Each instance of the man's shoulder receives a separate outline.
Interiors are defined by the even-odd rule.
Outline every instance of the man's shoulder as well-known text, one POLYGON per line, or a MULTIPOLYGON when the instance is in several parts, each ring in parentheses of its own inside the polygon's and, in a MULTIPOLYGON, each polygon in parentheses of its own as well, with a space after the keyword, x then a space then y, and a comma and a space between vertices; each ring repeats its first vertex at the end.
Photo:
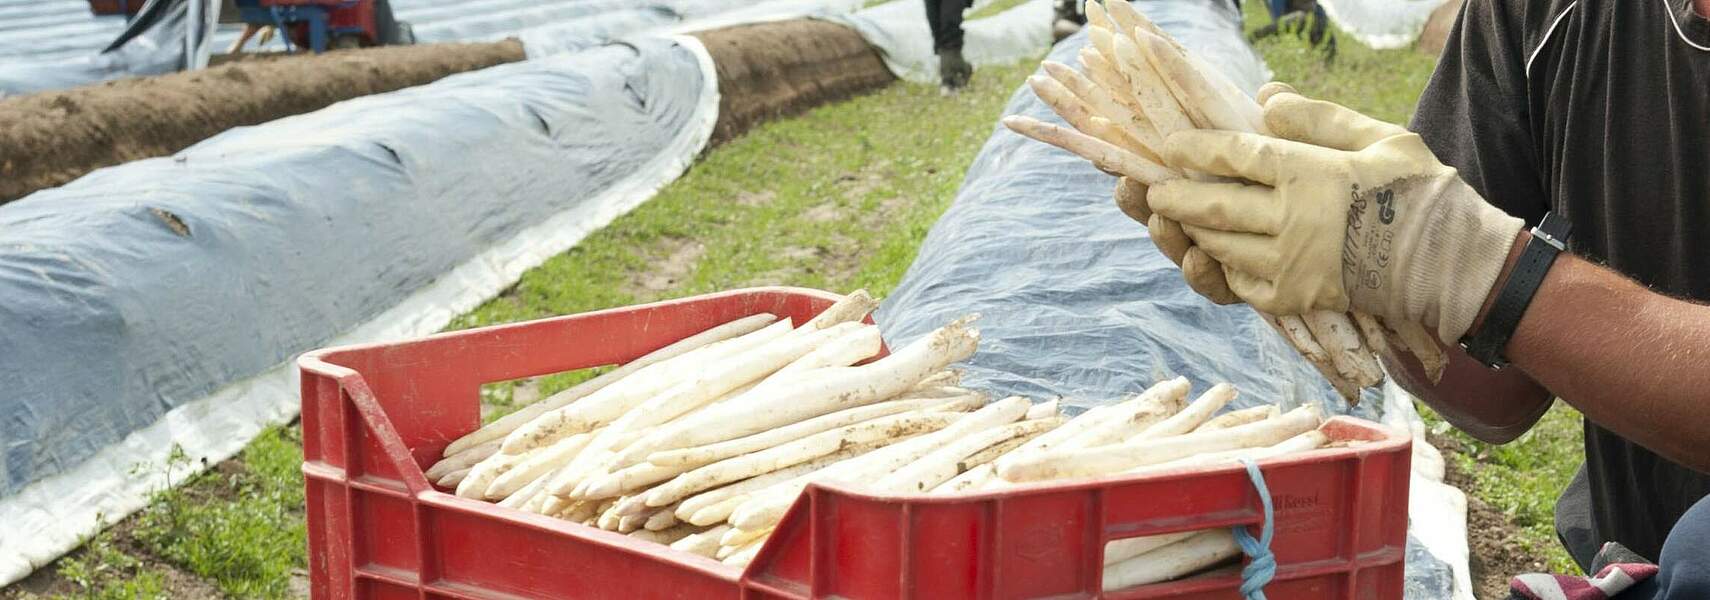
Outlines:
POLYGON ((1609 0, 1466 0, 1466 18, 1485 29, 1487 33, 1501 35, 1523 48, 1533 48, 1547 39, 1553 29, 1576 14, 1591 11, 1601 11, 1609 0))

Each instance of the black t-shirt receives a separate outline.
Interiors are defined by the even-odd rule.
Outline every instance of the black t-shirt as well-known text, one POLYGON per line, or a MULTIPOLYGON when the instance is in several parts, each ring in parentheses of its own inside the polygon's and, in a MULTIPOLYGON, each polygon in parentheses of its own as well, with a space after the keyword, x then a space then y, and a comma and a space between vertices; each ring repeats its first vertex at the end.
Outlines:
MULTIPOLYGON (((1694 13, 1690 0, 1468 0, 1421 101, 1412 126, 1439 156, 1494 205, 1535 225, 1547 210, 1568 218, 1573 226, 1571 251, 1614 269, 1664 294, 1710 301, 1710 22, 1694 13)), ((1588 421, 1584 440, 1594 529, 1601 541, 1616 541, 1654 560, 1673 522, 1696 501, 1710 493, 1710 476, 1673 463, 1588 421)))

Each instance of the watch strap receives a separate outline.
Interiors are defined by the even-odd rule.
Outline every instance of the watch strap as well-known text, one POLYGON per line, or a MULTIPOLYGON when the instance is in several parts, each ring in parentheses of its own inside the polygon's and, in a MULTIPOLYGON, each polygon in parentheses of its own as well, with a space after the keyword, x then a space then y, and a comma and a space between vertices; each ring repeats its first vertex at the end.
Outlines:
POLYGON ((1560 253, 1566 250, 1565 242, 1571 233, 1571 225, 1568 220, 1553 213, 1547 213, 1540 223, 1531 230, 1531 237, 1494 301, 1480 328, 1460 342, 1470 356, 1493 369, 1505 367, 1508 363, 1503 352, 1549 270, 1560 253))

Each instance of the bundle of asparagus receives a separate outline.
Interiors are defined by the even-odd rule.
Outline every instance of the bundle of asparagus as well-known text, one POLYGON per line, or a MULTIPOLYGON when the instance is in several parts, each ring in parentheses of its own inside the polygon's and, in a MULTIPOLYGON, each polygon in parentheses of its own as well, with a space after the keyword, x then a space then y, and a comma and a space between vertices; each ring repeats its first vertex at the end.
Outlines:
MULTIPOLYGON (((878 328, 859 323, 877 302, 858 291, 797 328, 770 315, 755 315, 711 328, 497 420, 453 442, 426 475, 462 496, 609 529, 738 565, 750 562, 801 491, 812 482, 837 482, 881 493, 966 493, 1055 478, 1092 476, 1278 454, 1323 446, 1318 414, 1309 408, 1282 413, 1272 406, 1215 414, 1237 396, 1232 385, 1216 385, 1189 403, 1189 383, 1180 377, 1159 383, 1132 399, 1066 418, 1055 401, 1035 404, 1019 396, 988 402, 984 394, 960 387, 959 374, 946 367, 973 354, 979 334, 964 317, 876 361, 881 345, 878 328)), ((1113 541, 1106 583, 1121 587, 1183 576, 1233 556, 1234 541, 1223 531, 1113 541)))
MULTIPOLYGON (((1149 212, 1138 189, 1178 177, 1207 177, 1172 166, 1162 155, 1163 140, 1176 131, 1195 128, 1267 133, 1259 105, 1219 72, 1181 46, 1125 0, 1087 2, 1089 46, 1079 53, 1084 74, 1064 64, 1046 61, 1043 75, 1028 79, 1034 92, 1072 127, 1066 128, 1023 116, 1005 117, 1004 124, 1018 133, 1078 154, 1106 172, 1119 177, 1117 201, 1127 214, 1152 225, 1154 231, 1174 227, 1174 236, 1153 235, 1157 242, 1189 245, 1179 226, 1149 212)), ((1350 403, 1358 400, 1360 389, 1380 385, 1384 377, 1376 355, 1392 345, 1415 354, 1433 382, 1439 377, 1446 360, 1431 334, 1419 323, 1385 323, 1367 314, 1319 311, 1303 315, 1263 315, 1350 403)), ((1237 300, 1229 290, 1223 267, 1197 247, 1166 248, 1166 253, 1178 257, 1194 288, 1225 304, 1237 300)))

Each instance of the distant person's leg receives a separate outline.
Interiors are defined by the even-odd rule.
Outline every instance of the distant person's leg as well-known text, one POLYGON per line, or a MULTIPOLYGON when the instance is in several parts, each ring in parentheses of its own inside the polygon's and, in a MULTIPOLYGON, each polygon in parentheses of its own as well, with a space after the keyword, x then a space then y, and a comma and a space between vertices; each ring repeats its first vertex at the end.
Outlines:
POLYGON ((950 92, 966 85, 972 73, 972 68, 964 59, 961 52, 963 44, 962 15, 968 4, 965 0, 926 0, 926 8, 927 16, 933 38, 935 51, 939 59, 941 83, 944 91, 950 92))
POLYGON ((1055 7, 1055 16, 1052 27, 1054 40, 1059 41, 1076 33, 1085 25, 1085 17, 1080 8, 1079 0, 1057 0, 1055 7))

